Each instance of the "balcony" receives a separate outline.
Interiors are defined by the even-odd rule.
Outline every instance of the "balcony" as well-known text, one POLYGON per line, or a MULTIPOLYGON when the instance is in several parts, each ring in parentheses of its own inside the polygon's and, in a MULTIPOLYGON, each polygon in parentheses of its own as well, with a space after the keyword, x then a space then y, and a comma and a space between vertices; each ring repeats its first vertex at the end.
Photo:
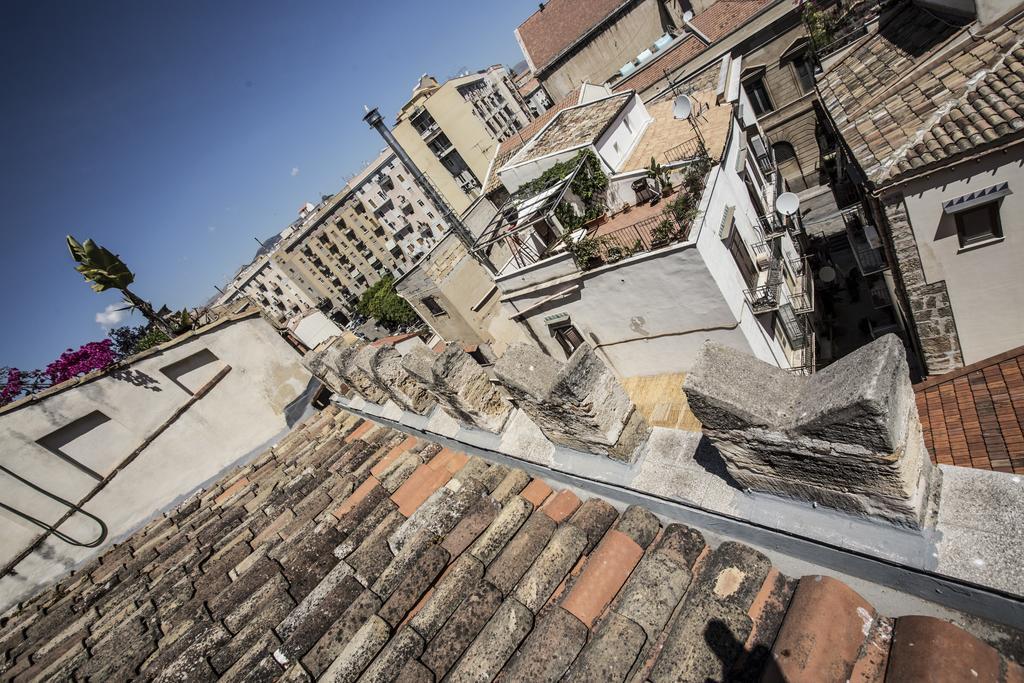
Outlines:
POLYGON ((767 240, 781 236, 787 232, 787 224, 777 213, 773 212, 758 218, 762 232, 767 240))
POLYGON ((781 288, 779 283, 769 283, 761 286, 745 290, 745 296, 748 303, 755 314, 762 314, 778 310, 780 305, 780 292, 781 288))
POLYGON ((843 218, 849 243, 861 274, 866 275, 879 272, 888 268, 881 242, 881 238, 873 224, 869 221, 862 207, 858 205, 843 211, 843 218))

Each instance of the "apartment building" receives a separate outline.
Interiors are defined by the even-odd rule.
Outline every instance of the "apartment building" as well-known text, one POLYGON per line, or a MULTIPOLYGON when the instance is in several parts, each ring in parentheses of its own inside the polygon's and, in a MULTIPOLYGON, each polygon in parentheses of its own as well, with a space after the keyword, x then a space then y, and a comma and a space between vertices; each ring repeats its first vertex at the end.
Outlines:
POLYGON ((432 76, 424 75, 418 82, 409 101, 400 110, 392 133, 415 163, 455 211, 460 214, 479 196, 482 183, 497 144, 514 135, 530 122, 532 115, 503 66, 494 66, 476 73, 462 76, 440 83, 432 76))
POLYGON ((830 124, 841 141, 841 164, 851 180, 863 189, 856 220, 850 223, 851 241, 878 269, 897 311, 896 321, 920 357, 924 374, 942 374, 1024 344, 1024 285, 1018 273, 1024 256, 1024 237, 1017 219, 1024 210, 1024 101, 1020 100, 1024 23, 1021 5, 979 2, 975 16, 963 17, 959 7, 903 2, 885 12, 862 36, 828 61, 817 86, 830 124))
POLYGON ((227 286, 217 303, 222 304, 231 302, 246 295, 261 308, 270 318, 278 323, 282 323, 289 318, 316 307, 318 301, 310 296, 291 279, 268 254, 263 254, 241 269, 227 286))
POLYGON ((446 229, 441 214, 412 179, 412 175, 391 151, 383 153, 347 183, 343 189, 318 205, 306 204, 301 208, 299 218, 283 232, 281 239, 270 252, 239 273, 226 290, 249 295, 276 320, 283 321, 318 307, 343 325, 352 319, 360 295, 383 276, 401 276, 440 239, 446 229))
POLYGON ((691 95, 691 116, 677 119, 676 97, 646 105, 634 92, 612 93, 610 89, 584 85, 577 104, 563 108, 493 173, 510 197, 473 247, 488 258, 500 246, 495 279, 507 315, 555 358, 566 358, 585 341, 592 345, 621 378, 687 372, 705 339, 745 350, 779 367, 811 373, 815 366, 815 300, 812 268, 804 254, 800 221, 780 215, 773 207, 783 181, 769 154, 758 154, 765 140, 741 83, 741 60, 721 59, 719 86, 691 95), (665 169, 654 179, 647 169, 652 158, 665 169), (604 176, 605 185, 582 182, 587 177, 604 176))

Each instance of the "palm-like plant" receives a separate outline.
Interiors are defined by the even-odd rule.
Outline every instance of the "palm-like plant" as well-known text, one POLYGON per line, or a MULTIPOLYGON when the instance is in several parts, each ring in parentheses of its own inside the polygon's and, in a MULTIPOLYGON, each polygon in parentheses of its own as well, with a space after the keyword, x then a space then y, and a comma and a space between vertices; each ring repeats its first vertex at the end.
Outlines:
POLYGON ((120 291, 126 303, 131 307, 140 311, 148 321, 170 338, 174 337, 175 333, 170 324, 157 314, 152 305, 131 292, 127 287, 134 282, 134 275, 119 257, 88 238, 83 244, 78 242, 69 234, 66 239, 70 253, 77 263, 75 269, 83 275, 86 281, 91 282, 92 289, 97 292, 102 292, 112 288, 120 291))

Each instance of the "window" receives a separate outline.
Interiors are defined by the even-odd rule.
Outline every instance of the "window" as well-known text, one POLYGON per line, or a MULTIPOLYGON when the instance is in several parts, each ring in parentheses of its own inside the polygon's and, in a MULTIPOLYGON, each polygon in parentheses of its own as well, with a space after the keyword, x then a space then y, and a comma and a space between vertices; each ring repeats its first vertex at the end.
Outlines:
POLYGON ((806 55, 799 55, 792 60, 792 64, 796 74, 802 92, 807 93, 813 91, 815 82, 814 65, 810 58, 806 55))
MULTIPOLYGON (((202 349, 193 354, 161 368, 160 372, 190 395, 193 395, 211 381, 225 365, 210 349, 202 349)), ((277 306, 284 311, 284 306, 278 301, 277 306)))
POLYGON ((748 288, 755 288, 757 281, 757 272, 738 230, 733 229, 729 235, 727 245, 732 256, 736 264, 739 269, 748 288))
POLYGON ((960 246, 964 247, 1001 237, 1003 234, 999 214, 999 202, 990 202, 973 208, 955 213, 955 219, 960 246))
POLYGON ((781 165, 785 163, 796 159, 796 154, 793 145, 787 142, 778 142, 773 145, 773 150, 777 164, 781 165))
POLYGON ((770 98, 762 76, 759 75, 745 80, 743 85, 755 114, 761 116, 775 110, 770 98))
POLYGON ((552 334, 563 350, 568 358, 579 346, 583 344, 584 340, 579 331, 569 322, 565 322, 556 326, 551 327, 552 334))
POLYGON ((422 303, 433 316, 446 316, 447 312, 438 302, 433 296, 429 296, 422 299, 422 303))

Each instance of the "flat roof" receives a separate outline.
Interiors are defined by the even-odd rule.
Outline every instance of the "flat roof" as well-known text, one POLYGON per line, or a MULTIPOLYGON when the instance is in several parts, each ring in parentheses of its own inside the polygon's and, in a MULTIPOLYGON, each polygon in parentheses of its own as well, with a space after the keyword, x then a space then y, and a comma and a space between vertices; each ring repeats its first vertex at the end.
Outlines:
POLYGON ((689 95, 694 104, 692 117, 685 119, 675 119, 674 114, 674 99, 647 105, 647 109, 653 120, 647 127, 631 155, 620 170, 624 172, 648 167, 652 157, 660 164, 666 164, 686 158, 685 154, 702 141, 711 159, 719 159, 724 151, 731 121, 732 105, 727 103, 717 104, 715 91, 709 90, 689 95))
POLYGON ((569 150, 593 143, 599 138, 633 97, 634 93, 626 92, 560 111, 543 130, 526 145, 509 163, 517 164, 546 156, 564 150, 569 150))

